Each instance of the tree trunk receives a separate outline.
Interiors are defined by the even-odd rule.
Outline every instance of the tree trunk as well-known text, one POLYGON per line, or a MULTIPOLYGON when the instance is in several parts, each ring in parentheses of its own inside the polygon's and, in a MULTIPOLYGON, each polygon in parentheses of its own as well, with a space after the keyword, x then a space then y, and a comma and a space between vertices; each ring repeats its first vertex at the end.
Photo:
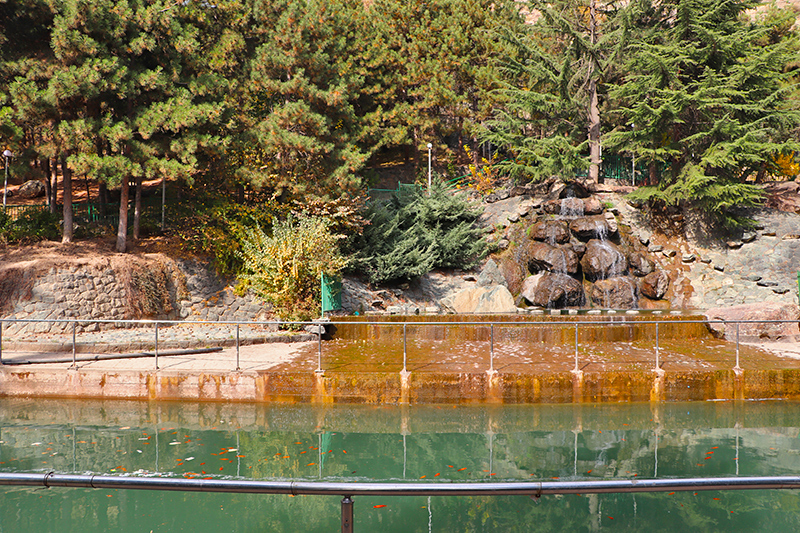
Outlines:
POLYGON ((99 191, 98 189, 99 212, 101 217, 104 218, 107 216, 108 192, 107 185, 101 181, 98 185, 99 191))
POLYGON ((129 184, 128 177, 123 177, 121 184, 120 204, 119 215, 119 221, 117 238, 116 243, 116 250, 120 253, 125 253, 127 246, 127 217, 129 193, 129 184))
MULTIPOLYGON (((594 58, 590 56, 589 74, 588 72, 589 83, 588 130, 588 138, 590 150, 590 162, 589 177, 590 181, 597 183, 602 183, 603 181, 600 175, 601 156, 600 133, 601 129, 599 107, 597 93, 597 80, 595 77, 595 67, 594 58)), ((593 46, 597 41, 596 8, 596 0, 591 0, 590 7, 590 41, 593 46)))
POLYGON ((646 184, 650 186, 658 184, 657 167, 655 161, 651 161, 648 166, 648 176, 646 184))
POLYGON ((134 240, 138 240, 140 237, 141 206, 142 186, 142 178, 137 176, 135 183, 135 205, 134 209, 133 232, 133 236, 134 240))
POLYGON ((42 158, 41 163, 41 167, 43 172, 46 177, 45 182, 45 191, 46 201, 49 209, 52 211, 55 208, 52 204, 52 198, 50 174, 51 174, 50 159, 48 158, 42 158))
POLYGON ((58 156, 52 159, 50 167, 51 169, 50 179, 51 183, 51 188, 50 212, 55 215, 57 211, 58 181, 58 156))
POLYGON ((62 243, 71 243, 73 238, 73 221, 72 198, 72 177, 67 162, 68 153, 61 156, 61 161, 63 184, 63 216, 62 243))

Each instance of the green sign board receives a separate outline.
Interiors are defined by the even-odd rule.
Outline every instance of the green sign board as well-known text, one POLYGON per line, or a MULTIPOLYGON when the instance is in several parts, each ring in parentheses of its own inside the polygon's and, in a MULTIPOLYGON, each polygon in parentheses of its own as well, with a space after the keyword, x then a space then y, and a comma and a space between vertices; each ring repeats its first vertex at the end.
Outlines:
POLYGON ((342 305, 341 301, 342 287, 342 283, 341 279, 323 274, 321 276, 321 283, 322 303, 321 310, 323 314, 327 311, 331 311, 341 309, 342 305))

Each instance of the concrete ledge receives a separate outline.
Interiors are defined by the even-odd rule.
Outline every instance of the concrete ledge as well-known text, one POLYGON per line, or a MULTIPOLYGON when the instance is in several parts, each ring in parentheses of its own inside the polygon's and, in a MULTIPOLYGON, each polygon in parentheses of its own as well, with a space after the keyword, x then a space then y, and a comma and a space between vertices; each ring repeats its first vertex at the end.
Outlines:
POLYGON ((49 369, 38 366, 24 369, 7 367, 0 369, 0 397, 93 398, 100 399, 177 400, 220 402, 346 403, 377 404, 495 403, 500 404, 728 400, 741 399, 800 399, 800 369, 776 370, 747 370, 737 373, 732 370, 651 373, 647 372, 620 372, 524 374, 490 374, 485 372, 443 373, 413 373, 405 378, 397 373, 341 373, 319 374, 311 372, 223 372, 219 371, 190 373, 163 371, 90 371, 78 369, 49 369))

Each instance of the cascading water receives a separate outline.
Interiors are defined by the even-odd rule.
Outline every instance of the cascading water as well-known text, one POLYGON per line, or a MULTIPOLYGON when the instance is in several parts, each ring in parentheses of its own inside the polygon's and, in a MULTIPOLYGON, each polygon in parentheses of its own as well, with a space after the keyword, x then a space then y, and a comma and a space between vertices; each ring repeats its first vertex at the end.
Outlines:
POLYGON ((561 199, 560 214, 561 218, 576 218, 584 216, 584 203, 579 198, 571 197, 566 197, 561 199))

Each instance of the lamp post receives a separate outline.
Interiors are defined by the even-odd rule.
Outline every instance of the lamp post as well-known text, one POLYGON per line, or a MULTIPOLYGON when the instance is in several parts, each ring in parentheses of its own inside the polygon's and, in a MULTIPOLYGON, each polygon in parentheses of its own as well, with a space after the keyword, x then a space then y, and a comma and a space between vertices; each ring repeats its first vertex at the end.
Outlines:
POLYGON ((8 170, 9 158, 13 157, 13 153, 7 149, 3 151, 3 155, 5 160, 5 175, 4 184, 3 203, 3 207, 4 211, 6 210, 7 200, 7 192, 8 174, 8 170))
POLYGON ((432 145, 431 143, 427 143, 428 153, 428 190, 430 193, 432 177, 431 162, 431 153, 432 145))

